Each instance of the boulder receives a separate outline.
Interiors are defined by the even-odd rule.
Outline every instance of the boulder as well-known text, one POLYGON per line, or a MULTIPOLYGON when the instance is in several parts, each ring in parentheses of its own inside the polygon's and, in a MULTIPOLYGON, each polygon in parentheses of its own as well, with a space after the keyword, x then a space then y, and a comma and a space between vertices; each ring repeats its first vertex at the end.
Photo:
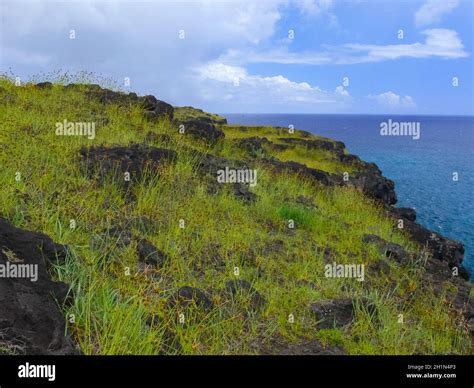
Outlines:
POLYGON ((410 255, 404 248, 397 244, 389 242, 376 235, 371 234, 367 234, 362 237, 363 242, 368 243, 375 244, 380 252, 385 255, 385 257, 392 259, 401 264, 406 263, 411 259, 410 255))
POLYGON ((172 120, 173 118, 174 110, 173 106, 163 101, 159 100, 155 97, 151 95, 148 95, 143 97, 138 98, 139 102, 142 104, 145 111, 146 117, 150 119, 157 119, 166 118, 172 120))
POLYGON ((319 149, 328 151, 332 151, 339 155, 344 153, 345 147, 344 143, 339 141, 334 141, 322 139, 313 139, 309 140, 298 138, 279 138, 279 140, 283 142, 288 144, 299 145, 306 147, 308 149, 319 149))
POLYGON ((266 302, 264 298, 248 281, 240 279, 241 280, 233 280, 226 282, 225 288, 227 293, 233 297, 246 295, 250 297, 250 309, 255 311, 260 309, 264 306, 266 302))
MULTIPOLYGON (((79 351, 69 336, 65 334, 66 321, 58 306, 71 301, 69 287, 64 283, 51 280, 48 269, 51 264, 64 261, 67 250, 65 246, 54 243, 49 237, 43 234, 17 228, 0 217, 0 264, 1 268, 30 268, 30 277, 13 277, 13 272, 3 273, 0 281, 0 346, 10 353, 33 355, 54 355, 79 354, 79 351), (36 268, 36 279, 32 278, 33 268, 36 268)), ((23 275, 27 274, 26 270, 23 275)))
POLYGON ((142 238, 137 245, 138 256, 140 261, 147 265, 150 265, 156 268, 161 268, 165 264, 168 259, 167 255, 158 249, 152 244, 148 241, 142 238))
POLYGON ((395 185, 393 181, 383 176, 379 173, 375 171, 364 171, 356 173, 354 176, 349 176, 349 181, 346 183, 358 189, 368 196, 389 205, 394 205, 397 201, 397 197, 395 191, 395 185))
POLYGON ((322 301, 311 304, 311 312, 315 315, 318 320, 317 329, 330 329, 343 327, 352 323, 355 317, 355 306, 357 302, 370 314, 374 317, 376 322, 378 319, 376 306, 366 298, 362 298, 358 300, 354 300, 347 298, 338 299, 322 301))
POLYGON ((42 89, 48 89, 52 88, 52 83, 50 82, 41 82, 36 84, 36 87, 42 89))
POLYGON ((259 152, 262 153, 265 151, 264 147, 274 144, 267 139, 268 138, 262 137, 251 137, 235 140, 236 145, 253 157, 257 156, 259 152))
POLYGON ((126 187, 129 183, 124 178, 124 174, 128 172, 130 175, 130 181, 138 181, 142 176, 146 169, 157 171, 161 166, 176 160, 177 156, 176 152, 171 150, 144 145, 134 144, 128 146, 120 146, 110 147, 100 146, 88 148, 82 148, 80 151, 82 166, 88 176, 93 177, 97 175, 100 181, 110 174, 114 174, 118 181, 123 182, 126 187), (116 176, 117 173, 121 175, 116 176))
POLYGON ((249 189, 248 185, 241 183, 234 183, 232 187, 233 187, 233 192, 235 196, 235 197, 248 204, 255 202, 257 200, 257 196, 256 194, 249 191, 249 189))
POLYGON ((194 119, 186 121, 180 122, 179 121, 178 125, 184 125, 184 134, 189 135, 194 138, 203 141, 212 145, 216 144, 219 140, 225 137, 224 132, 213 124, 205 120, 194 119))
POLYGON ((316 315, 318 321, 317 327, 320 329, 330 329, 336 327, 342 327, 352 323, 354 316, 354 312, 353 301, 350 299, 337 299, 333 300, 319 302, 311 304, 311 312, 316 315))
POLYGON ((172 295, 168 301, 168 305, 171 307, 175 307, 178 306, 186 308, 192 306, 194 306, 201 310, 208 311, 214 307, 213 303, 203 290, 189 286, 184 286, 179 288, 176 293, 172 295))
POLYGON ((316 182, 325 186, 333 186, 336 182, 333 178, 333 176, 324 171, 307 167, 306 165, 291 161, 287 161, 283 162, 275 158, 268 158, 263 160, 263 162, 272 168, 275 173, 283 173, 288 172, 297 174, 310 180, 316 182))
POLYGON ((397 208, 390 206, 387 207, 387 212, 392 216, 397 219, 401 219, 408 220, 414 222, 416 219, 416 213, 415 209, 409 208, 397 208))
POLYGON ((463 260, 464 254, 464 245, 458 241, 452 240, 445 237, 414 222, 406 221, 404 224, 404 229, 413 240, 426 247, 432 257, 448 263, 450 267, 456 266, 460 266, 463 260))

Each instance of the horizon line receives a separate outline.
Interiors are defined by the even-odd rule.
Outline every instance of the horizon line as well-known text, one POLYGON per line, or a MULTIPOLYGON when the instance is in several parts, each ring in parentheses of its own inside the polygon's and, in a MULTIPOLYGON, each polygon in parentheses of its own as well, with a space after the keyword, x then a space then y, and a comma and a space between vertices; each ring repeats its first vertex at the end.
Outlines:
POLYGON ((420 114, 406 113, 408 114, 400 113, 285 113, 287 112, 280 113, 262 112, 258 113, 250 112, 226 112, 228 113, 217 112, 218 115, 255 115, 337 115, 354 116, 358 115, 363 116, 389 116, 387 115, 396 116, 413 116, 436 117, 469 117, 474 118, 474 114, 420 114))

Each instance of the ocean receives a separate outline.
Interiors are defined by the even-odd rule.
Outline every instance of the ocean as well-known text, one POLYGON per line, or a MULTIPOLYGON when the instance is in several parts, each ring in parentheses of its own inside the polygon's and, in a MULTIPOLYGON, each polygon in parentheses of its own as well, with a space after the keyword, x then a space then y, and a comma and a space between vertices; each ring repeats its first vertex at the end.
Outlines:
POLYGON ((289 126, 344 142, 350 153, 359 155, 363 160, 376 163, 386 177, 394 180, 398 201, 396 206, 415 208, 417 213, 417 222, 448 237, 461 241, 465 247, 464 265, 474 274, 474 198, 472 194, 474 187, 474 116, 415 116, 393 115, 279 114, 222 114, 230 124, 255 125, 289 126), (390 119, 393 127, 395 122, 419 124, 419 139, 415 130, 408 136, 392 135, 381 136, 381 123, 390 124, 390 119))

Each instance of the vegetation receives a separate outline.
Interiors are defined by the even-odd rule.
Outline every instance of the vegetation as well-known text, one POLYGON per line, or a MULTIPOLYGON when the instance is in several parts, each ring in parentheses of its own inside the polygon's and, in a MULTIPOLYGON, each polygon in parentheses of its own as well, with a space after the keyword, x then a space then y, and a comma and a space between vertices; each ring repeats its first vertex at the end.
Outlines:
MULTIPOLYGON (((197 172, 198 157, 191 150, 237 160, 248 157, 235 140, 260 135, 279 145, 285 128, 221 126, 226 138, 212 146, 180 134, 170 120, 149 121, 139 105, 102 104, 86 94, 87 87, 64 88, 59 80, 50 88, 39 88, 30 83, 18 87, 7 77, 0 80, 0 199, 0 215, 19 227, 44 232, 60 243, 67 244, 71 252, 65 264, 56 267, 53 276, 70 284, 74 292, 74 303, 65 309, 69 330, 85 354, 256 354, 271 348, 273 342, 294 344, 318 339, 324 347, 340 346, 349 354, 411 354, 470 353, 469 334, 448 307, 442 293, 436 293, 420 281, 420 271, 415 262, 404 266, 389 260, 389 274, 366 274, 366 280, 325 278, 324 274, 325 252, 332 252, 331 262, 369 264, 380 260, 380 252, 361 241, 364 234, 376 234, 413 252, 421 252, 420 248, 399 231, 380 205, 352 188, 318 186, 294 174, 275 174, 257 158, 258 184, 250 190, 258 196, 255 202, 245 203, 234 196, 230 188, 216 194, 209 193, 206 180, 197 172), (175 150, 178 156, 176 162, 165 166, 159 174, 146 176, 131 186, 133 201, 124 195, 119 183, 110 179, 101 184, 85 175, 80 166, 79 152, 82 147, 124 145, 136 143, 175 150), (376 306, 377 318, 360 306, 353 324, 341 328, 317 329, 317 318, 309 309, 313 302, 344 297, 352 299, 365 298, 376 306), (168 259, 162 268, 139 269, 137 255, 137 237, 126 243, 124 236, 113 233, 118 227, 147 240, 167 255, 168 259), (185 308, 169 305, 170 297, 182 286, 196 287, 206 292, 213 303, 213 309, 205 310, 196 305, 185 308), (64 120, 98 123, 93 141, 84 136, 56 136, 55 124, 64 120), (251 294, 243 292, 230 297, 225 291, 226 281, 246 279, 265 300, 263 308, 253 310, 251 294), (166 142, 149 134, 168 135, 166 142), (295 221, 294 229, 287 227, 290 219, 295 221)), ((265 149, 279 160, 291 160, 332 173, 346 171, 352 167, 339 163, 329 151, 297 147, 287 150, 265 149)), ((190 114, 188 108, 178 108, 178 119, 190 114)), ((305 138, 306 134, 296 130, 292 137, 305 138)))

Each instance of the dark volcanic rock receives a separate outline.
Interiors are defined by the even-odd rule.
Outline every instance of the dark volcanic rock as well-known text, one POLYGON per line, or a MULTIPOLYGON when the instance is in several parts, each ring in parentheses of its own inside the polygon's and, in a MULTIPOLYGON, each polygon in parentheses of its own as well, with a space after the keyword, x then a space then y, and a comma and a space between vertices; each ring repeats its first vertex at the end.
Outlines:
POLYGON ((307 167, 306 165, 291 161, 287 161, 283 162, 273 158, 265 159, 264 160, 265 163, 273 168, 274 172, 278 173, 287 172, 291 172, 300 175, 313 181, 317 182, 326 186, 330 186, 335 184, 336 182, 333 177, 333 176, 324 171, 311 168, 307 167))
POLYGON ((148 241, 143 239, 137 243, 137 249, 140 261, 146 264, 151 265, 155 267, 161 268, 165 263, 168 259, 167 255, 158 249, 152 244, 148 241))
POLYGON ((93 177, 96 173, 101 181, 109 174, 115 174, 120 173, 120 176, 115 176, 119 182, 123 182, 126 187, 129 183, 124 178, 124 174, 128 172, 130 175, 130 181, 135 181, 141 178, 144 171, 147 169, 154 171, 165 164, 174 161, 177 157, 175 151, 143 145, 134 144, 126 147, 122 146, 110 147, 101 146, 88 148, 82 148, 80 152, 82 159, 82 165, 87 175, 93 177))
MULTIPOLYGON (((162 333, 159 355, 173 355, 182 354, 183 350, 182 346, 175 332, 170 329, 166 327, 162 333)), ((152 315, 147 318, 146 323, 147 327, 156 327, 165 326, 166 324, 162 318, 157 315, 152 315)))
MULTIPOLYGON (((218 170, 225 170, 226 168, 235 169, 251 169, 243 161, 235 160, 231 160, 209 154, 206 154, 195 151, 194 154, 196 157, 196 168, 198 173, 207 176, 208 181, 208 194, 214 195, 220 192, 227 184, 218 182, 217 179, 218 170)), ((236 198, 249 204, 255 202, 257 199, 257 195, 249 190, 249 185, 244 183, 229 183, 232 185, 231 189, 236 198)))
POLYGON ((213 307, 213 303, 206 294, 205 292, 199 289, 188 286, 182 286, 176 293, 170 297, 169 302, 170 307, 178 306, 187 307, 194 305, 199 308, 203 310, 211 310, 213 307))
POLYGON ((335 141, 320 139, 313 139, 309 140, 298 138, 280 138, 279 140, 288 144, 293 144, 300 145, 304 146, 309 149, 320 149, 334 152, 337 154, 344 154, 345 144, 339 141, 335 141))
POLYGON ((166 118, 170 120, 173 118, 174 108, 169 104, 163 101, 156 99, 156 97, 149 95, 140 97, 135 93, 125 93, 102 88, 98 85, 88 84, 70 84, 65 87, 68 88, 81 88, 85 90, 86 95, 88 98, 97 100, 103 104, 108 104, 112 103, 127 106, 134 104, 139 104, 143 107, 145 116, 151 119, 157 119, 166 118))
POLYGON ((262 308, 266 303, 265 299, 248 281, 244 280, 232 280, 227 282, 225 288, 228 293, 234 297, 240 295, 248 295, 250 298, 250 306, 252 310, 258 310, 262 308))
POLYGON ((381 253, 383 253, 386 257, 394 260, 399 263, 405 263, 409 261, 410 255, 404 248, 397 244, 388 242, 377 235, 367 234, 362 237, 363 242, 367 243, 371 243, 376 245, 381 253))
POLYGON ((397 201, 397 197, 394 189, 395 185, 393 181, 384 177, 380 172, 375 170, 373 171, 365 171, 356 173, 354 177, 350 177, 347 183, 362 191, 365 195, 381 201, 386 204, 391 205, 395 204, 397 201))
POLYGON ((378 260, 373 262, 369 264, 368 269, 369 269, 369 273, 381 274, 388 275, 390 274, 390 266, 386 260, 380 259, 378 260))
POLYGON ((339 155, 339 160, 344 163, 349 164, 358 165, 362 165, 365 163, 356 155, 343 153, 339 155))
POLYGON ((430 230, 415 222, 416 216, 415 210, 408 208, 399 208, 387 207, 388 214, 396 219, 403 219, 403 230, 408 234, 410 238, 424 247, 433 258, 447 262, 450 268, 455 267, 459 267, 460 276, 468 281, 470 277, 469 271, 461 265, 464 257, 464 247, 461 242, 447 238, 434 231, 430 230))
POLYGON ((52 83, 50 82, 41 82, 36 84, 36 87, 44 89, 48 89, 52 88, 52 83))
POLYGON ((330 328, 346 326, 352 322, 354 318, 354 312, 353 301, 350 299, 335 299, 337 300, 332 300, 314 303, 311 306, 311 310, 316 316, 319 322, 318 324, 318 328, 323 329, 330 329, 330 328))
POLYGON ((349 176, 349 180, 347 182, 340 176, 311 168, 299 163, 291 161, 283 162, 274 158, 264 160, 269 164, 273 166, 277 172, 285 171, 290 171, 319 182, 324 185, 328 186, 337 185, 348 185, 358 189, 368 196, 389 205, 393 205, 397 202, 397 198, 394 188, 395 185, 393 181, 384 177, 378 167, 373 163, 367 163, 363 161, 356 155, 345 154, 345 146, 343 142, 318 139, 280 138, 280 140, 288 144, 298 145, 302 145, 309 149, 320 149, 333 152, 336 158, 345 163, 357 165, 359 171, 349 176))
POLYGON ((314 209, 318 207, 314 204, 314 198, 311 198, 300 195, 295 200, 295 202, 304 206, 304 207, 314 209))
POLYGON ((388 204, 394 204, 397 200, 394 188, 394 182, 384 177, 376 167, 357 173, 353 176, 350 176, 348 182, 344 182, 343 177, 335 174, 330 174, 324 171, 307 167, 306 165, 291 161, 282 162, 274 158, 263 159, 266 164, 271 166, 276 173, 287 172, 291 172, 300 175, 325 186, 339 186, 348 185, 356 188, 363 192, 365 195, 388 204))
POLYGON ((252 156, 256 156, 260 152, 264 152, 264 146, 268 146, 272 144, 267 138, 263 137, 250 137, 248 138, 239 139, 235 141, 238 146, 252 156))
POLYGON ((60 304, 64 303, 69 292, 69 288, 65 283, 52 281, 47 270, 48 265, 65 259, 66 250, 64 246, 55 243, 46 235, 29 231, 22 230, 11 225, 5 220, 0 218, 0 264, 3 268, 22 265, 34 265, 37 270, 37 280, 32 282, 32 278, 6 277, 0 277, 0 344, 3 348, 10 349, 13 353, 28 354, 55 355, 64 354, 78 354, 79 352, 69 337, 64 335, 65 329, 65 320, 56 303, 55 298, 60 304))
POLYGON ((235 197, 245 202, 246 203, 252 203, 256 201, 257 200, 257 196, 256 194, 249 191, 248 185, 240 183, 237 183, 233 184, 233 190, 235 197))
POLYGON ((144 140, 148 142, 155 142, 162 143, 166 144, 171 142, 172 141, 172 137, 170 135, 166 134, 158 134, 154 132, 149 131, 145 136, 144 140))
POLYGON ((185 120, 195 119, 213 124, 219 125, 223 125, 227 124, 227 119, 222 117, 217 117, 219 116, 209 114, 201 109, 195 108, 191 106, 186 106, 182 107, 176 107, 176 111, 180 113, 179 115, 182 120, 180 121, 187 121, 185 120), (184 115, 183 113, 184 110, 184 115))
POLYGON ((337 299, 318 302, 311 305, 311 312, 316 315, 316 318, 320 321, 317 325, 318 329, 328 329, 336 327, 342 327, 352 323, 355 317, 355 303, 357 303, 371 315, 376 322, 378 319, 376 306, 366 298, 363 298, 359 300, 353 300, 346 298, 337 299))
POLYGON ((387 209, 388 213, 394 217, 398 219, 403 219, 408 220, 414 222, 416 219, 416 213, 415 209, 409 208, 397 208, 390 206, 387 209))
POLYGON ((406 221, 404 224, 404 229, 410 236, 413 240, 425 246, 432 256, 432 257, 446 262, 451 266, 459 266, 463 260, 464 252, 464 248, 463 244, 457 241, 449 239, 414 222, 406 221))
POLYGON ((147 118, 151 119, 155 119, 166 118, 172 120, 174 112, 174 108, 169 104, 163 101, 156 99, 153 95, 148 95, 137 99, 143 106, 145 110, 147 118))
POLYGON ((204 120, 194 119, 186 121, 178 123, 184 126, 184 135, 188 134, 196 139, 202 140, 210 144, 214 144, 221 139, 225 137, 224 132, 213 124, 204 120))
POLYGON ((452 309, 463 316, 467 325, 470 329, 471 339, 474 340, 474 333, 472 323, 474 323, 474 301, 471 297, 471 290, 474 285, 470 282, 465 280, 460 276, 453 276, 453 272, 449 267, 447 263, 433 258, 428 258, 424 267, 424 271, 422 281, 423 284, 429 284, 436 295, 440 296, 446 290, 446 295, 443 295, 450 304, 452 309))
POLYGON ((244 168, 246 169, 250 168, 243 161, 226 159, 226 158, 198 152, 199 151, 194 151, 193 153, 196 158, 196 167, 198 173, 208 175, 217 181, 217 172, 220 170, 225 170, 226 167, 234 169, 240 168, 244 168))

